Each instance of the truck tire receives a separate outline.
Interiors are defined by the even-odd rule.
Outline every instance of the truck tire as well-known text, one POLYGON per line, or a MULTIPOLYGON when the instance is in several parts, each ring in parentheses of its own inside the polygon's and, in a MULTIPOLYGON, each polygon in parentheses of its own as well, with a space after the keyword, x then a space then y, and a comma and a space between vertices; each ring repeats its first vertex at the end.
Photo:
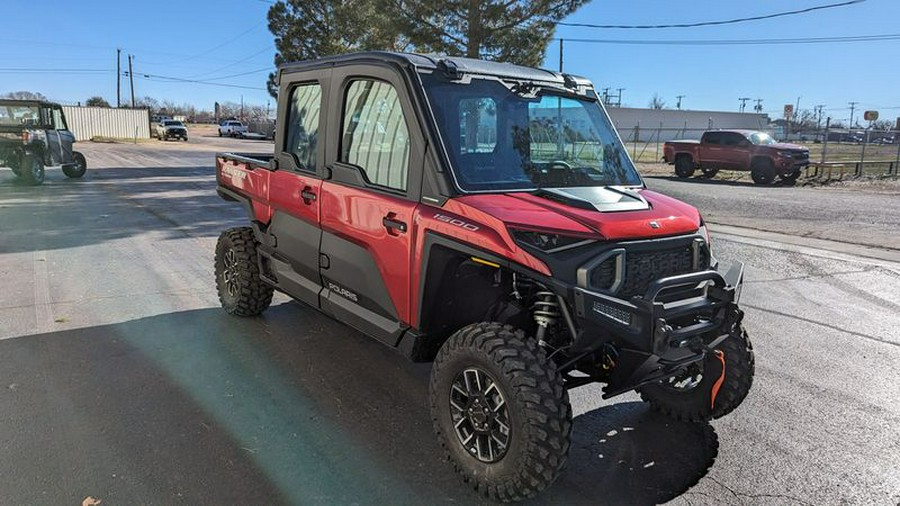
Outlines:
POLYGON ((715 177, 719 171, 719 169, 712 168, 708 168, 704 167, 705 168, 701 168, 701 170, 704 176, 711 179, 715 177))
POLYGON ((235 227, 225 231, 219 236, 215 253, 215 267, 216 287, 221 305, 229 314, 240 316, 257 316, 267 309, 271 303, 274 289, 260 278, 256 241, 252 229, 248 227, 235 227))
POLYGON ((533 339, 511 326, 493 322, 481 322, 464 327, 448 339, 439 352, 433 366, 430 387, 431 413, 437 437, 456 472, 480 493, 493 500, 515 501, 532 497, 552 484, 564 468, 570 445, 571 409, 566 389, 555 365, 533 339))
POLYGON ((21 157, 21 164, 19 168, 20 176, 21 178, 26 184, 35 186, 43 183, 45 176, 45 171, 42 158, 38 153, 30 153, 21 157))
POLYGON ((790 183, 794 183, 800 176, 802 172, 801 170, 797 170, 787 174, 780 174, 778 177, 783 181, 790 183))
POLYGON ((756 158, 751 165, 751 177, 755 184, 764 185, 772 183, 776 177, 776 173, 774 165, 771 159, 765 158, 756 158))
POLYGON ((704 421, 721 417, 728 414, 741 404, 746 397, 752 385, 755 369, 755 360, 751 342, 745 330, 738 325, 714 351, 722 353, 722 358, 716 353, 709 353, 704 361, 699 375, 685 378, 675 378, 642 387, 640 393, 643 400, 650 403, 655 410, 679 420, 691 422, 704 421), (721 382, 713 397, 714 387, 721 382), (723 374, 722 366, 723 360, 725 365, 723 374))
POLYGON ((692 177, 695 171, 695 166, 692 159, 688 156, 682 156, 677 156, 675 162, 675 172, 678 177, 684 178, 688 178, 692 177))
POLYGON ((78 152, 73 152, 73 163, 62 167, 63 173, 70 178, 80 178, 85 174, 87 167, 86 160, 82 153, 78 152))

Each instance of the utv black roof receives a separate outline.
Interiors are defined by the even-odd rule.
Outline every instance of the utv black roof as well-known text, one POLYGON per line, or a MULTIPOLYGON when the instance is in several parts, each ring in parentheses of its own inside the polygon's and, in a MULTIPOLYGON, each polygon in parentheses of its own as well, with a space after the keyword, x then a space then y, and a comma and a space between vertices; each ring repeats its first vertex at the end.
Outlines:
POLYGON ((560 85, 570 83, 580 86, 591 86, 591 82, 582 77, 507 63, 460 57, 380 51, 369 51, 332 56, 319 59, 285 64, 278 69, 281 74, 349 63, 388 62, 412 67, 416 70, 434 70, 439 69, 446 72, 457 72, 462 75, 480 75, 501 77, 516 80, 545 82, 560 85))
POLYGON ((51 102, 42 100, 24 99, 0 99, 0 105, 8 106, 12 105, 13 106, 17 105, 20 106, 54 106, 58 104, 51 102))

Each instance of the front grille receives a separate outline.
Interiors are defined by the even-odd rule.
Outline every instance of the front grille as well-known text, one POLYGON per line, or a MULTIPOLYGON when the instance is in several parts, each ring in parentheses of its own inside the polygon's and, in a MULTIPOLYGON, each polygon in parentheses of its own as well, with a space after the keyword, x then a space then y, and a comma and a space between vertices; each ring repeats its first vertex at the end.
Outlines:
POLYGON ((622 256, 623 265, 621 283, 615 287, 618 255, 613 255, 591 268, 588 278, 591 288, 609 291, 622 298, 645 294, 650 284, 658 279, 707 269, 710 263, 708 249, 702 242, 683 242, 675 247, 652 250, 630 250, 625 247, 622 256))
POLYGON ((794 152, 792 158, 798 160, 805 160, 809 159, 809 152, 794 152))

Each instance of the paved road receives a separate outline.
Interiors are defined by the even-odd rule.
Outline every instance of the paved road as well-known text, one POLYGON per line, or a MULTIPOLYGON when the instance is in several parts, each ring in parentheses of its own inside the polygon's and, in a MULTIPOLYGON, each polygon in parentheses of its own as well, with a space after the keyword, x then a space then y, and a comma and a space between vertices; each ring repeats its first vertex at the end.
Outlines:
POLYGON ((659 176, 646 178, 648 187, 697 205, 709 222, 784 233, 795 236, 816 238, 900 250, 900 193, 871 193, 846 189, 798 187, 774 185, 760 188, 745 180, 737 181, 697 178, 686 180, 659 176))
MULTIPOLYGON (((429 366, 411 364, 391 350, 282 296, 261 319, 233 319, 219 309, 212 283, 213 244, 220 229, 244 223, 240 209, 215 197, 211 150, 265 151, 271 144, 194 137, 189 144, 81 145, 92 167, 84 181, 70 181, 51 169, 44 187, 18 187, 7 169, 0 171, 0 473, 0 504, 76 504, 89 495, 111 504, 410 504, 475 503, 481 500, 459 483, 441 457, 431 431, 426 397, 429 366)), ((747 401, 732 415, 709 424, 680 424, 652 414, 633 394, 602 402, 597 386, 572 391, 575 425, 569 469, 537 504, 873 504, 896 505, 900 500, 900 265, 735 236, 715 236, 715 253, 725 263, 738 259, 748 263, 744 305, 757 356, 757 380, 747 401)))

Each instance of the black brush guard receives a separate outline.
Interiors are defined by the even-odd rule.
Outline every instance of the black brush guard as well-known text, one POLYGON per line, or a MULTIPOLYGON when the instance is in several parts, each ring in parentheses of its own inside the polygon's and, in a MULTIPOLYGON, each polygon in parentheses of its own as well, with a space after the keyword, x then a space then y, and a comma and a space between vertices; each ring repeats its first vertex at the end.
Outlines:
MULTIPOLYGON (((740 321, 743 315, 737 306, 743 281, 743 263, 735 263, 724 276, 714 269, 662 278, 651 283, 644 295, 627 300, 577 287, 573 288, 575 312, 581 331, 567 355, 572 358, 559 366, 564 372, 610 343, 614 344, 617 354, 614 366, 610 369, 604 396, 606 398, 635 389, 645 384, 672 377, 689 365, 703 360, 708 352, 717 346, 740 321), (681 325, 674 322, 690 322, 681 325)), ((568 378, 567 384, 570 388, 599 380, 593 378, 568 378)))

